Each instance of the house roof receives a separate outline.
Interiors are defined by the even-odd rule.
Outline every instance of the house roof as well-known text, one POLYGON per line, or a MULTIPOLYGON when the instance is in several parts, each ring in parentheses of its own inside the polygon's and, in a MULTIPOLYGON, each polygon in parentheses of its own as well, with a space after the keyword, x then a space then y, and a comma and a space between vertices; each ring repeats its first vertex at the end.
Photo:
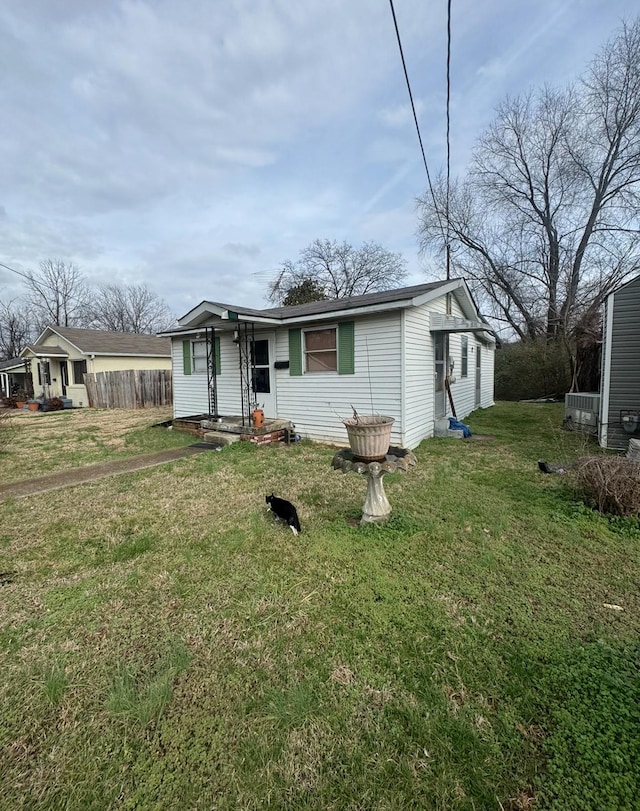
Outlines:
POLYGON ((59 357, 66 358, 70 354, 64 349, 57 345, 40 345, 34 344, 26 347, 32 354, 38 357, 59 357))
MULTIPOLYGON (((83 354, 90 355, 102 355, 170 357, 170 342, 167 338, 150 335, 137 334, 56 326, 48 326, 41 334, 33 345, 27 348, 35 354, 42 354, 44 348, 42 342, 45 338, 54 335, 67 341, 83 354)), ((62 347, 46 345, 46 349, 51 355, 64 356, 69 355, 62 347)))
POLYGON ((10 371, 14 369, 18 369, 22 372, 25 372, 24 360, 18 356, 17 358, 13 358, 2 361, 0 361, 0 371, 6 372, 10 371))
POLYGON ((174 335, 215 323, 217 327, 222 322, 247 321, 274 325, 317 320, 346 315, 365 314, 420 305, 448 292, 461 292, 460 303, 468 318, 482 321, 489 333, 492 329, 480 316, 464 279, 455 279, 405 287, 339 299, 317 301, 305 304, 259 310, 204 300, 178 320, 179 327, 161 334, 174 335))

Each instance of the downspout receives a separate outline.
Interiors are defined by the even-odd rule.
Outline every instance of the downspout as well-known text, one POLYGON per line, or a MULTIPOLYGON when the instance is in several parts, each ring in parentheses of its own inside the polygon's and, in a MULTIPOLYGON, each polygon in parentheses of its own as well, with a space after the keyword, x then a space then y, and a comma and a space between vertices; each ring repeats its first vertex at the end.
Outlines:
POLYGON ((615 293, 611 293, 606 302, 605 315, 605 331, 604 350, 602 360, 601 391, 600 410, 599 442, 600 446, 606 448, 608 441, 608 421, 610 396, 611 362, 614 304, 615 293))

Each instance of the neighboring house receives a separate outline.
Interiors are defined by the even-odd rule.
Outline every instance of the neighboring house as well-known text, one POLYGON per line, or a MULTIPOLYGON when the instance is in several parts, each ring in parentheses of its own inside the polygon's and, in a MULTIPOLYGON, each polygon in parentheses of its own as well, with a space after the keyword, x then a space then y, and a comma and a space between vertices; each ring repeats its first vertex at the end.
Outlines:
POLYGON ((599 425, 599 442, 601 446, 626 451, 631 437, 640 438, 640 275, 609 295, 606 301, 603 344, 599 425))
POLYGON ((20 357, 2 361, 0 361, 0 397, 7 397, 12 395, 21 390, 27 391, 28 387, 27 374, 24 360, 20 357))
POLYGON ((240 416, 247 420, 254 402, 264 407, 265 417, 291 420, 304 438, 344 443, 347 435, 340 419, 352 416, 352 405, 360 414, 377 413, 395 417, 391 444, 412 448, 444 424, 451 409, 444 380, 449 371, 452 395, 458 418, 463 418, 476 408, 493 405, 495 341, 489 326, 480 316, 464 280, 451 280, 336 300, 260 310, 204 301, 178 320, 179 327, 163 333, 172 339, 174 418, 202 415, 240 416))
POLYGON ((21 358, 30 363, 34 394, 38 398, 42 393, 45 397, 64 396, 70 398, 74 407, 88 406, 87 392, 84 383, 84 373, 92 373, 144 369, 171 369, 170 344, 169 339, 156 336, 54 326, 45 328, 34 344, 26 347, 21 353, 21 358))

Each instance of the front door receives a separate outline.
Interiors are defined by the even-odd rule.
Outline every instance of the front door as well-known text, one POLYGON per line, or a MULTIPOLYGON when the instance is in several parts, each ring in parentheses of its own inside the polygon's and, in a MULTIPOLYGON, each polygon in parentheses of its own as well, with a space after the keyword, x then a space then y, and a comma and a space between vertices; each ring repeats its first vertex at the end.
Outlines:
POLYGON ((62 396, 66 398, 67 390, 67 386, 69 385, 68 366, 67 361, 60 361, 61 385, 62 396))
POLYGON ((434 334, 434 354, 435 376, 434 405, 434 416, 436 420, 445 416, 445 381, 446 367, 445 363, 447 344, 446 333, 439 332, 434 334))
POLYGON ((252 353, 253 385, 258 406, 264 409, 265 417, 270 418, 277 418, 277 411, 275 381, 275 375, 273 365, 273 360, 275 353, 275 334, 257 337, 252 343, 252 353))
POLYGON ((481 403, 481 347, 477 345, 476 350, 476 366, 475 389, 475 406, 479 407, 481 403))

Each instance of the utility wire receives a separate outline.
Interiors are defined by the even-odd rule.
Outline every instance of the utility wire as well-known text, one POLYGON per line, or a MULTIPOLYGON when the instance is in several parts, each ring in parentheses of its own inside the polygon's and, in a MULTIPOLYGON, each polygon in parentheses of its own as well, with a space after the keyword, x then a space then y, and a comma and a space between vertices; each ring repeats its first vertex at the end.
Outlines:
POLYGON ((396 16, 393 0, 389 0, 400 54, 415 125, 428 182, 429 189, 433 202, 438 222, 447 251, 447 279, 449 279, 449 229, 448 216, 449 186, 450 158, 449 126, 450 76, 450 41, 451 19, 451 0, 448 0, 448 26, 447 73, 447 176, 446 199, 447 231, 443 226, 441 214, 437 204, 434 190, 427 162, 413 97, 396 16))
POLYGON ((446 279, 450 280, 450 212, 449 208, 450 196, 450 169, 451 157, 450 134, 450 110, 451 80, 450 76, 451 54, 451 0, 447 1, 447 49, 446 72, 446 144, 447 148, 446 171, 446 265, 446 279))
POLYGON ((0 263, 0 267, 2 267, 30 281, 30 277, 26 274, 11 267, 1 262, 0 263))

